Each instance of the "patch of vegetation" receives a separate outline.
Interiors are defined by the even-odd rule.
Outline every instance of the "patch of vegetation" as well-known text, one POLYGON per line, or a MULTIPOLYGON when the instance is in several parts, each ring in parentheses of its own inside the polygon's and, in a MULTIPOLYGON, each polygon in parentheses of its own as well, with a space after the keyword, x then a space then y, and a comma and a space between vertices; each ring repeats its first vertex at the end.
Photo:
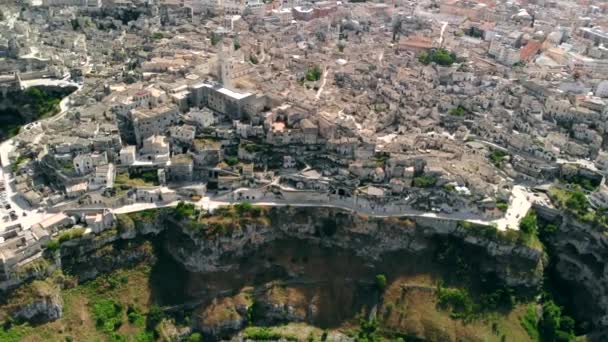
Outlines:
POLYGON ((99 299, 92 304, 92 312, 98 329, 110 335, 112 335, 122 324, 123 309, 121 305, 110 299, 99 299))
POLYGON ((252 64, 257 65, 259 62, 258 58, 254 55, 250 55, 249 59, 252 64))
POLYGON ((14 272, 21 277, 25 277, 35 272, 41 272, 48 269, 51 265, 48 259, 42 257, 27 263, 23 265, 17 266, 14 272))
POLYGON ((500 211, 505 212, 507 211, 509 206, 508 202, 504 201, 497 201, 496 206, 500 211))
POLYGON ((31 87, 24 93, 28 100, 28 104, 33 108, 37 118, 43 118, 48 116, 53 115, 59 111, 60 98, 53 96, 46 92, 40 89, 33 87, 31 87))
POLYGON ((243 334, 246 339, 253 340, 261 341, 278 340, 284 339, 289 340, 297 340, 297 337, 289 335, 285 335, 274 331, 267 327, 247 327, 243 332, 243 334))
POLYGON ((379 322, 375 319, 369 320, 361 319, 359 328, 356 337, 356 341, 361 342, 373 342, 380 341, 383 339, 379 335, 379 322))
POLYGON ((19 155, 15 161, 11 165, 11 169, 12 173, 16 173, 21 167, 28 163, 31 159, 28 157, 24 155, 19 155))
POLYGON ((479 38, 483 37, 483 32, 482 30, 475 27, 470 27, 469 29, 465 30, 465 34, 472 37, 479 38))
POLYGON ((468 292, 463 289, 449 288, 445 288, 439 284, 437 291, 438 304, 441 309, 450 309, 452 318, 462 318, 469 319, 474 313, 474 303, 468 292))
POLYGON ((436 177, 428 175, 423 175, 421 176, 415 177, 413 181, 413 185, 416 187, 423 188, 429 188, 435 186, 437 179, 436 177))
POLYGON ((383 291, 385 290, 387 284, 387 280, 385 275, 383 274, 379 274, 375 276, 375 283, 378 290, 382 292, 383 291))
POLYGON ((251 143, 247 143, 249 144, 244 144, 243 147, 248 153, 254 153, 262 151, 263 148, 259 145, 251 143))
POLYGON ((157 218, 159 213, 159 210, 155 209, 146 209, 146 210, 130 213, 128 214, 135 223, 140 222, 146 222, 148 223, 156 221, 157 218))
POLYGON ((583 189, 587 191, 594 191, 599 187, 600 183, 599 181, 590 179, 577 174, 577 175, 567 178, 563 179, 567 182, 571 184, 580 186, 583 189))
POLYGON ((190 203, 186 203, 182 201, 180 201, 177 205, 174 210, 174 215, 175 215, 177 219, 186 219, 195 218, 199 213, 194 204, 190 203))
POLYGON ((136 229, 135 222, 131 216, 126 214, 118 214, 120 215, 116 215, 116 218, 117 228, 119 232, 126 232, 131 231, 136 229))
POLYGON ((521 220, 519 224, 519 228, 522 233, 527 234, 536 234, 538 233, 538 229, 537 218, 536 213, 532 210, 530 210, 521 220))
POLYGON ((60 248, 60 244, 58 240, 53 239, 49 241, 48 242, 46 245, 47 250, 51 251, 55 251, 59 249, 60 248))
POLYGON ((221 35, 217 34, 216 32, 212 32, 209 37, 210 41, 212 46, 216 46, 221 40, 222 39, 221 35))
POLYGON ((460 106, 450 109, 449 114, 453 116, 459 117, 463 117, 466 113, 467 112, 465 108, 461 106, 460 106))
POLYGON ((159 40, 164 38, 164 34, 161 32, 156 32, 152 34, 152 38, 156 40, 159 40))
POLYGON ((134 188, 141 187, 150 187, 158 185, 158 179, 157 174, 153 171, 142 172, 142 173, 138 175, 130 175, 127 173, 120 173, 116 175, 114 182, 115 188, 124 189, 134 188))
POLYGON ((308 70, 305 77, 306 81, 313 82, 319 81, 322 75, 322 73, 319 67, 315 65, 315 66, 312 67, 308 69, 308 70))
POLYGON ((527 247, 540 250, 542 246, 536 234, 525 234, 520 230, 508 229, 504 231, 499 230, 495 225, 486 225, 473 223, 466 221, 460 221, 458 224, 459 227, 470 230, 470 234, 494 241, 510 244, 517 244, 527 246, 527 247))
POLYGON ((227 157, 223 160, 230 166, 238 165, 239 161, 238 157, 236 157, 230 156, 232 157, 227 157))
POLYGON ((63 243, 63 242, 82 237, 84 235, 85 229, 83 228, 74 228, 63 232, 58 235, 57 239, 58 243, 63 243))
POLYGON ((431 52, 427 53, 428 52, 423 52, 418 56, 418 60, 422 63, 427 65, 433 62, 439 65, 448 66, 456 62, 457 58, 455 54, 450 52, 445 49, 441 48, 441 49, 432 50, 431 52))
POLYGON ((235 205, 234 206, 234 210, 235 208, 237 214, 241 217, 255 211, 256 215, 259 216, 260 212, 259 207, 256 207, 254 211, 254 207, 251 203, 247 202, 243 202, 235 205))
POLYGON ((76 19, 72 19, 71 18, 70 23, 74 31, 78 31, 80 28, 80 24, 78 20, 76 19))
POLYGON ((585 193, 580 188, 571 190, 569 190, 557 187, 550 188, 548 193, 550 198, 557 207, 566 211, 575 217, 579 221, 591 224, 603 231, 608 231, 608 208, 600 208, 593 210, 585 193))
POLYGON ((501 168, 506 160, 508 160, 510 156, 507 152, 498 149, 494 149, 489 156, 490 161, 496 166, 496 167, 501 168))
POLYGON ((199 333, 194 333, 192 334, 186 338, 186 342, 202 342, 202 335, 199 333))
POLYGON ((551 300, 543 302, 543 311, 541 319, 539 323, 539 328, 541 335, 541 340, 546 341, 574 341, 575 339, 574 331, 575 323, 574 319, 568 316, 562 315, 562 309, 551 300))
POLYGON ((520 323, 532 340, 538 341, 540 337, 538 326, 538 319, 536 309, 536 305, 530 304, 526 309, 524 316, 520 318, 520 323))

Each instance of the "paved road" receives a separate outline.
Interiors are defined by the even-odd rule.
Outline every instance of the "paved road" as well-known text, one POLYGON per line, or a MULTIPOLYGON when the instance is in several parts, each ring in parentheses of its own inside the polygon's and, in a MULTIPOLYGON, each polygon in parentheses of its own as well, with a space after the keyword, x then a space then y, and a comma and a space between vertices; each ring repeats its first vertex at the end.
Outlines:
MULTIPOLYGON (((380 210, 372 209, 365 207, 355 207, 346 203, 292 202, 279 199, 267 199, 249 201, 257 205, 268 206, 320 207, 334 208, 357 212, 374 217, 403 217, 401 216, 436 218, 452 220, 462 220, 477 224, 494 225, 500 230, 513 229, 518 229, 519 221, 527 212, 531 208, 531 203, 529 199, 530 195, 524 187, 520 186, 514 187, 508 211, 504 217, 497 219, 488 219, 477 216, 470 213, 462 212, 448 214, 418 211, 413 209, 405 209, 398 212, 391 212, 387 213, 380 210)), ((116 214, 122 214, 157 208, 176 206, 179 201, 175 201, 170 203, 138 203, 118 208, 111 210, 116 214)), ((221 206, 240 202, 225 199, 230 194, 223 194, 221 198, 206 196, 197 202, 190 202, 207 211, 212 211, 221 206)))

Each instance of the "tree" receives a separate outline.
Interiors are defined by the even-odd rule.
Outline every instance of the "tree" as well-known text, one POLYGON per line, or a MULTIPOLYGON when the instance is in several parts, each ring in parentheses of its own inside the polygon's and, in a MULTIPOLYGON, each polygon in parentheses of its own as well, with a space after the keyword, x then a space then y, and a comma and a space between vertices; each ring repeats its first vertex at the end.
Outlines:
POLYGON ((76 31, 80 29, 80 24, 78 20, 76 19, 71 19, 70 22, 72 27, 74 31, 76 31))
POLYGON ((392 41, 394 44, 397 40, 399 33, 401 32, 403 20, 399 17, 397 17, 394 22, 392 26, 392 41))
POLYGON ((157 326, 161 321, 164 317, 164 313, 158 305, 153 305, 150 309, 147 316, 147 320, 146 324, 149 328, 153 328, 157 326))
POLYGON ((522 219, 520 222, 519 227, 522 232, 526 234, 531 235, 536 234, 537 230, 538 230, 536 213, 533 211, 529 211, 522 219))
POLYGON ((383 274, 379 274, 375 276, 376 286, 378 289, 378 290, 382 291, 386 288, 387 282, 386 276, 383 274))
POLYGON ((555 340, 556 334, 560 327, 561 309, 560 307, 556 305, 553 301, 549 300, 543 304, 543 313, 542 318, 540 322, 540 327, 543 333, 543 336, 549 341, 555 340))
POLYGON ((210 41, 212 46, 216 46, 221 40, 221 36, 215 32, 212 32, 210 35, 210 41))

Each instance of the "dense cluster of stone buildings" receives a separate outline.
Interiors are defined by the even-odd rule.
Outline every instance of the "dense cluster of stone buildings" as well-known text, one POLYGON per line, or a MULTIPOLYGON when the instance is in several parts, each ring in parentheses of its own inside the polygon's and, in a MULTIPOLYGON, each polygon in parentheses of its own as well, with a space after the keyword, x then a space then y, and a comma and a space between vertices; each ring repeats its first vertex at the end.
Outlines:
MULTIPOLYGON (((79 89, 66 100, 59 115, 29 127, 2 148, 3 165, 10 165, 14 193, 34 208, 82 211, 64 226, 109 227, 106 210, 93 219, 86 210, 114 209, 139 203, 170 203, 180 199, 195 200, 206 194, 230 195, 233 200, 289 199, 298 202, 333 201, 364 210, 396 213, 410 210, 472 216, 491 219, 503 215, 500 204, 509 203, 514 185, 543 185, 579 176, 601 185, 594 193, 604 193, 603 178, 608 169, 608 154, 604 150, 608 112, 607 6, 594 0, 583 6, 566 1, 541 1, 450 0, 387 4, 353 2, 161 0, 143 3, 136 0, 85 1, 51 0, 30 5, 22 12, 18 6, 3 8, 0 24, 0 88, 5 92, 37 85, 41 80, 74 82, 79 89)), ((11 238, 29 242, 18 246, 35 246, 54 232, 43 227, 10 229, 11 238)))

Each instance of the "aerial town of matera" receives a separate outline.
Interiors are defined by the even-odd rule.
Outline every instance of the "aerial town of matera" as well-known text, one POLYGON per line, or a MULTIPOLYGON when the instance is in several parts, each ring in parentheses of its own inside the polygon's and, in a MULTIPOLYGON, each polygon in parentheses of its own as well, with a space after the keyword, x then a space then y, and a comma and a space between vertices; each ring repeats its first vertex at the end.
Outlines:
POLYGON ((189 202, 206 211, 227 203, 247 202, 278 206, 318 206, 335 207, 378 216, 427 216, 492 224, 500 230, 518 229, 518 223, 532 205, 575 208, 582 198, 589 206, 583 216, 607 224, 608 193, 603 181, 608 168, 605 138, 608 128, 608 2, 597 0, 436 0, 424 1, 392 0, 387 2, 276 0, 3 0, 0 9, 0 83, 3 99, 34 89, 53 89, 68 94, 55 104, 53 116, 38 117, 9 135, 0 147, 2 168, 0 272, 3 281, 9 280, 14 269, 41 256, 45 243, 65 229, 80 225, 88 235, 113 227, 115 215, 189 202))

